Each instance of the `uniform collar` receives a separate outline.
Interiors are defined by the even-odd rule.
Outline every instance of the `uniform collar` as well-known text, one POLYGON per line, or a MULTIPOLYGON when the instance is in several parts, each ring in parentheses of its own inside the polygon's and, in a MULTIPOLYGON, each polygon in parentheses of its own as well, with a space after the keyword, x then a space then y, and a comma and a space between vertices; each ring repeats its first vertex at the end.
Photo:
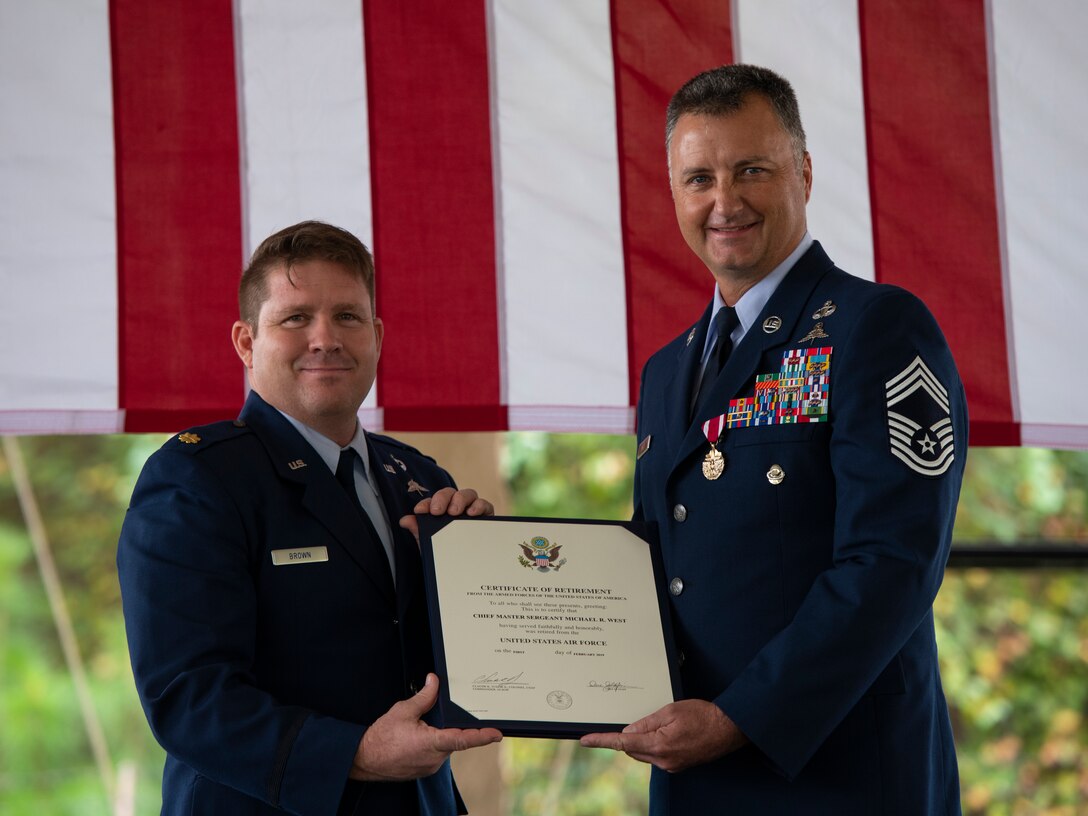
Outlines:
MULTIPOLYGON (((731 335, 734 346, 738 344, 762 312, 764 307, 788 273, 815 241, 807 230, 798 245, 772 272, 743 294, 734 306, 740 323, 731 335)), ((713 300, 709 325, 713 327, 715 318, 719 310, 726 305, 716 282, 713 289, 713 300)), ((702 357, 704 361, 714 340, 713 331, 708 329, 702 357)))
MULTIPOLYGON (((342 448, 338 443, 282 411, 276 409, 300 434, 311 446, 331 471, 335 474, 342 448)), ((357 423, 354 437, 347 447, 354 448, 359 455, 365 469, 367 480, 372 484, 368 451, 368 446, 364 429, 357 423)))

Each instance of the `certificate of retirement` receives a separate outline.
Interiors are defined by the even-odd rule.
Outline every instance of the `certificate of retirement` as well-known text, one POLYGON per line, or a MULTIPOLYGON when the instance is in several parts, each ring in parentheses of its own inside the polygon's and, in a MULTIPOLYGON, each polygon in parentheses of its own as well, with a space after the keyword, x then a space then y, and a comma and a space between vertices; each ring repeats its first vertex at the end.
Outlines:
POLYGON ((495 726, 510 735, 576 738, 591 731, 617 730, 675 700, 679 691, 660 560, 647 527, 632 523, 554 519, 438 517, 420 517, 421 547, 437 669, 441 679, 440 710, 445 727, 495 726))

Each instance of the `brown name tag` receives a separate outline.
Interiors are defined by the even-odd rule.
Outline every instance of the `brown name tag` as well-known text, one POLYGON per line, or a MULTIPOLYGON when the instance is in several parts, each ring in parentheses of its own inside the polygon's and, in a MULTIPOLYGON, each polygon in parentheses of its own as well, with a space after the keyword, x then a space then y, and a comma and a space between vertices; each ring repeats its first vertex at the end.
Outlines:
POLYGON ((277 566, 323 562, 328 562, 328 552, 325 546, 316 547, 272 550, 271 555, 273 564, 277 566))

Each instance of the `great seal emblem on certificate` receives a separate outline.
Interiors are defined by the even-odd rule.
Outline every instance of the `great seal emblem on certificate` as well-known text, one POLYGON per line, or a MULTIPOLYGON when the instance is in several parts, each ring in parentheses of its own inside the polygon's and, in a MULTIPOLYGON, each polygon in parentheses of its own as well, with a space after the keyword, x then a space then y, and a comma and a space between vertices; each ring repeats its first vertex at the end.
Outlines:
POLYGON ((553 519, 438 517, 420 516, 420 541, 437 673, 441 677, 439 712, 445 727, 496 726, 509 735, 573 738, 592 731, 617 730, 679 698, 680 692, 661 563, 651 528, 636 523, 553 519))

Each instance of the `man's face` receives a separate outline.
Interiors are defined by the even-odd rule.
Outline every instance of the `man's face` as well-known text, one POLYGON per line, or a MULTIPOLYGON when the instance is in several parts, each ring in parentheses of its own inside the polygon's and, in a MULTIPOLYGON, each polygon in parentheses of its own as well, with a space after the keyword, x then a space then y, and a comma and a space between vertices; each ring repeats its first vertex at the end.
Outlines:
POLYGON ((290 281, 283 266, 268 272, 268 297, 260 308, 256 328, 242 321, 235 322, 232 335, 237 352, 248 369, 251 385, 269 404, 344 445, 355 432, 357 410, 373 384, 383 336, 383 323, 373 316, 367 287, 337 263, 314 260, 293 264, 290 281))
POLYGON ((775 269, 796 246, 806 231, 805 209, 811 189, 811 164, 807 152, 799 169, 790 137, 782 126, 769 102, 763 96, 751 95, 737 112, 723 116, 683 114, 674 128, 670 146, 670 181, 678 222, 687 243, 713 273, 727 298, 731 292, 738 296, 775 269))

